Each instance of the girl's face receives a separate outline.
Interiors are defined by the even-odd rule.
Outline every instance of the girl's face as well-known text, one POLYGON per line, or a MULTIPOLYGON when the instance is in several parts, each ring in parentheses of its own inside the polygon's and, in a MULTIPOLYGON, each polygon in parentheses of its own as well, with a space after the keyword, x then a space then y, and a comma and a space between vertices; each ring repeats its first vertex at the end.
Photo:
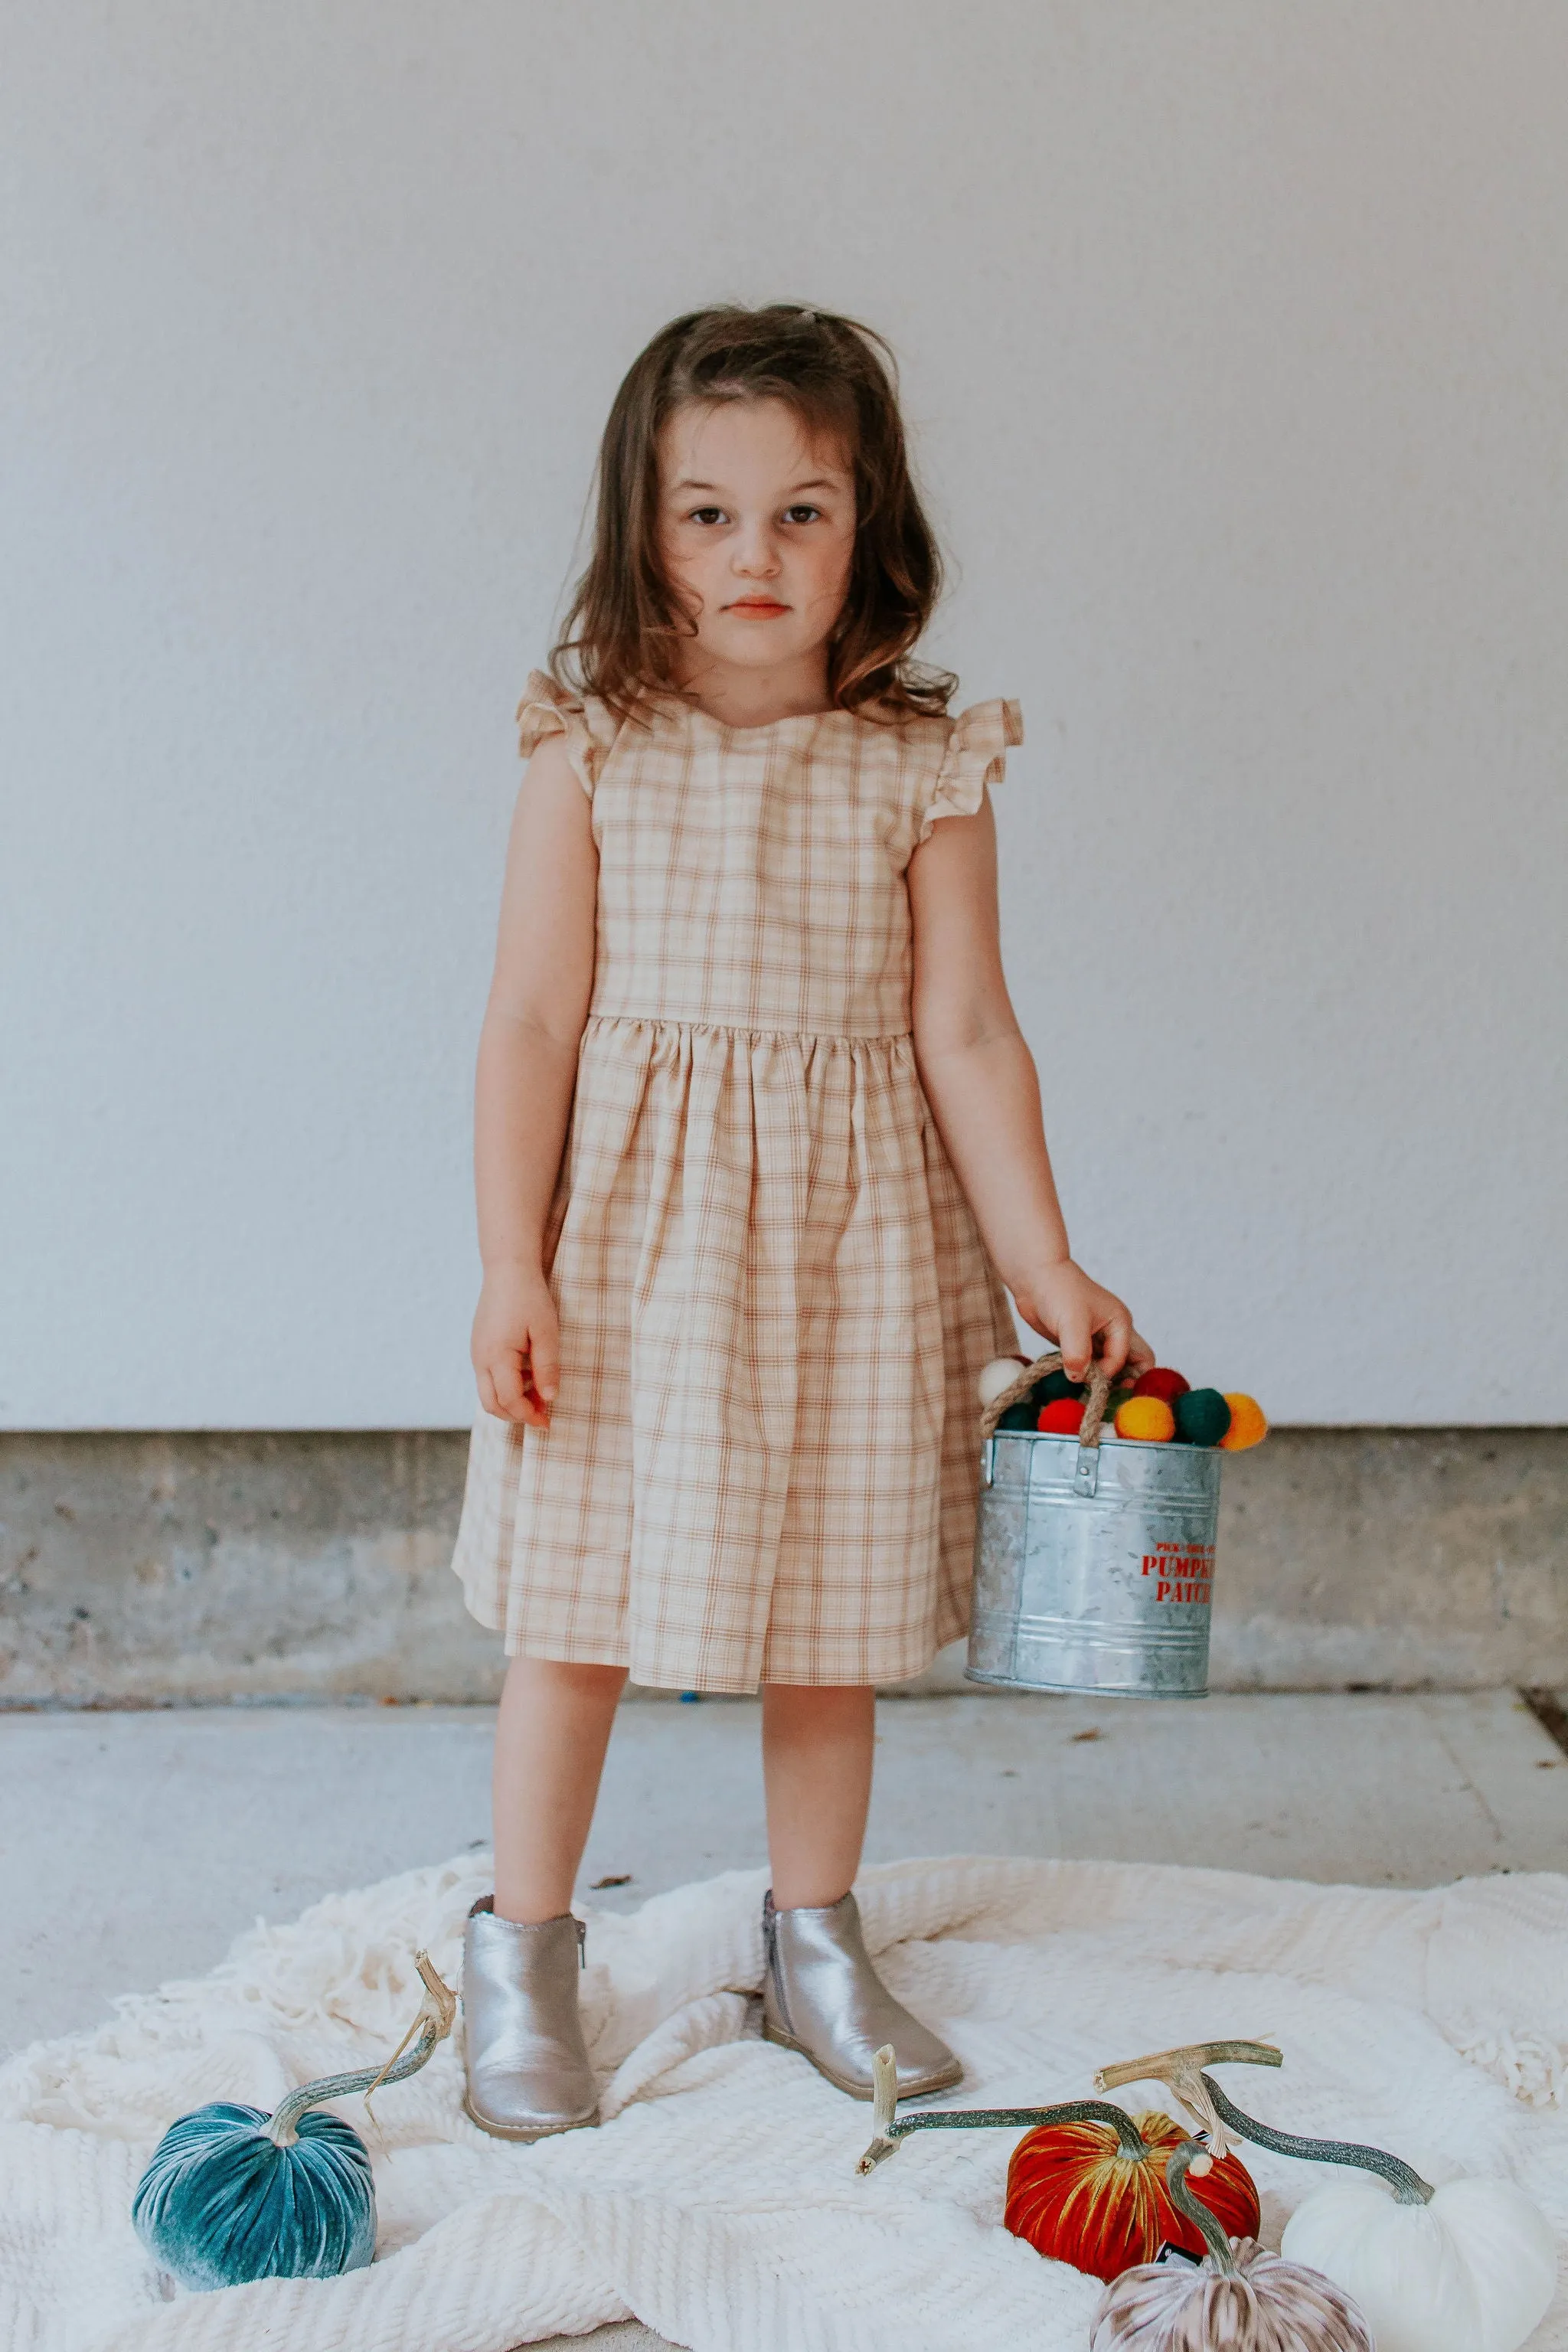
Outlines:
POLYGON ((845 601, 851 572, 856 527, 854 480, 841 446, 811 436, 799 415, 784 401, 687 402, 669 417, 660 435, 659 546, 665 571, 695 620, 696 641, 683 644, 687 683, 700 671, 728 667, 761 671, 820 664, 826 678, 826 645, 845 601))

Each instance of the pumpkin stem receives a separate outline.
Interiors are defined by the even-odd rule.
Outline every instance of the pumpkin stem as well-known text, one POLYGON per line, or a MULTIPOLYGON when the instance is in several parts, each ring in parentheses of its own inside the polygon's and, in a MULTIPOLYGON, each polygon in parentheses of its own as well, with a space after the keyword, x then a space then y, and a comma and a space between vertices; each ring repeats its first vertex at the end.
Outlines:
POLYGON ((1186 2184, 1186 2173, 1195 2167, 1200 2173, 1208 2171, 1214 2160, 1210 2152, 1197 2138, 1187 2138, 1171 2152, 1165 2168, 1165 2185, 1174 2208, 1199 2230, 1216 2270, 1222 2275, 1235 2275, 1237 2268, 1227 2235, 1216 2216, 1193 2194, 1186 2184))
POLYGON ((885 2138, 890 2130, 897 2106, 897 2075, 896 2054, 892 2044, 885 2044, 877 2051, 873 2059, 873 2122, 876 2139, 885 2138))
POLYGON ((1222 2089, 1206 2076, 1200 2076, 1214 2109, 1235 2132, 1273 2151, 1303 2160, 1338 2164, 1364 2169, 1384 2179, 1393 2189, 1398 2203, 1420 2206, 1430 2201, 1436 2191, 1414 2168, 1389 2152, 1363 2145, 1307 2138, 1281 2132, 1259 2123, 1236 2106, 1222 2089))
POLYGON ((1212 2153, 1222 2158, 1232 2152, 1233 2144, 1209 2095, 1209 2087, 1202 2068, 1217 2063, 1238 2063, 1280 2066, 1283 2062, 1281 2052, 1266 2042, 1230 2041, 1183 2046, 1103 2067, 1095 2074, 1094 2087, 1102 2092, 1135 2081, 1160 2081, 1168 2085, 1206 2135, 1212 2153))
POLYGON ((367 2096, 384 2083, 404 2080, 421 2069, 450 2030, 457 2012, 457 1998, 437 1973, 423 1949, 416 1955, 416 1966, 426 1990, 419 2010, 395 2051, 383 2067, 363 2069, 301 2085, 286 2097, 265 2126, 268 2137, 279 2147, 293 2146, 298 2139, 298 2119, 307 2111, 328 2101, 363 2092, 367 2096))
POLYGON ((1142 2162, 1152 2151, 1127 2112, 1111 2103, 1089 2100, 1070 2102, 1052 2106, 999 2110, 985 2109, 922 2111, 894 2119, 897 2100, 895 2056, 891 2045, 886 2045, 873 2059, 874 2124, 875 2136, 855 2168, 864 2177, 896 2151, 902 2140, 913 2131, 932 2127, 1027 2129, 1037 2126, 1084 2121, 1108 2123, 1116 2131, 1121 2155, 1142 2162))

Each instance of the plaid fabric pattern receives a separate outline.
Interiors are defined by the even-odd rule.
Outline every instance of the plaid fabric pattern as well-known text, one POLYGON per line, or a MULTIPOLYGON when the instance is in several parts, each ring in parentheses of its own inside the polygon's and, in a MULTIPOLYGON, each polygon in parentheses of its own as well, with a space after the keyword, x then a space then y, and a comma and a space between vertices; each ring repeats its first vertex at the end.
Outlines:
POLYGON ((1012 1317, 920 1087, 910 1028, 910 919, 903 869, 941 814, 974 810, 1022 732, 1016 704, 999 702, 892 730, 836 711, 738 730, 668 700, 623 727, 534 673, 519 715, 523 752, 559 731, 591 803, 600 863, 596 976, 545 1249, 563 1339, 561 1381, 547 1433, 478 1416, 454 1563, 470 1611, 516 1654, 625 1665, 645 1685, 750 1693, 762 1682, 861 1685, 914 1675, 967 1625, 978 1474, 974 1374, 1016 1342, 1012 1317))

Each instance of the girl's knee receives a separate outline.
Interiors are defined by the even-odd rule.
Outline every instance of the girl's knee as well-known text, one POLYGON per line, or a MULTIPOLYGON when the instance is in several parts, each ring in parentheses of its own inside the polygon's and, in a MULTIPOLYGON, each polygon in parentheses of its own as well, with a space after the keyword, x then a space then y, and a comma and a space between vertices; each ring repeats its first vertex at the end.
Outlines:
POLYGON ((875 1690, 872 1685, 778 1684, 763 1684, 762 1695, 765 1710, 775 1717, 858 1720, 874 1710, 875 1690))
POLYGON ((626 1668, 605 1664, 546 1659, 521 1654, 510 1658, 506 1680, 512 1688, 585 1700, 613 1700, 618 1697, 627 1678, 626 1668))

